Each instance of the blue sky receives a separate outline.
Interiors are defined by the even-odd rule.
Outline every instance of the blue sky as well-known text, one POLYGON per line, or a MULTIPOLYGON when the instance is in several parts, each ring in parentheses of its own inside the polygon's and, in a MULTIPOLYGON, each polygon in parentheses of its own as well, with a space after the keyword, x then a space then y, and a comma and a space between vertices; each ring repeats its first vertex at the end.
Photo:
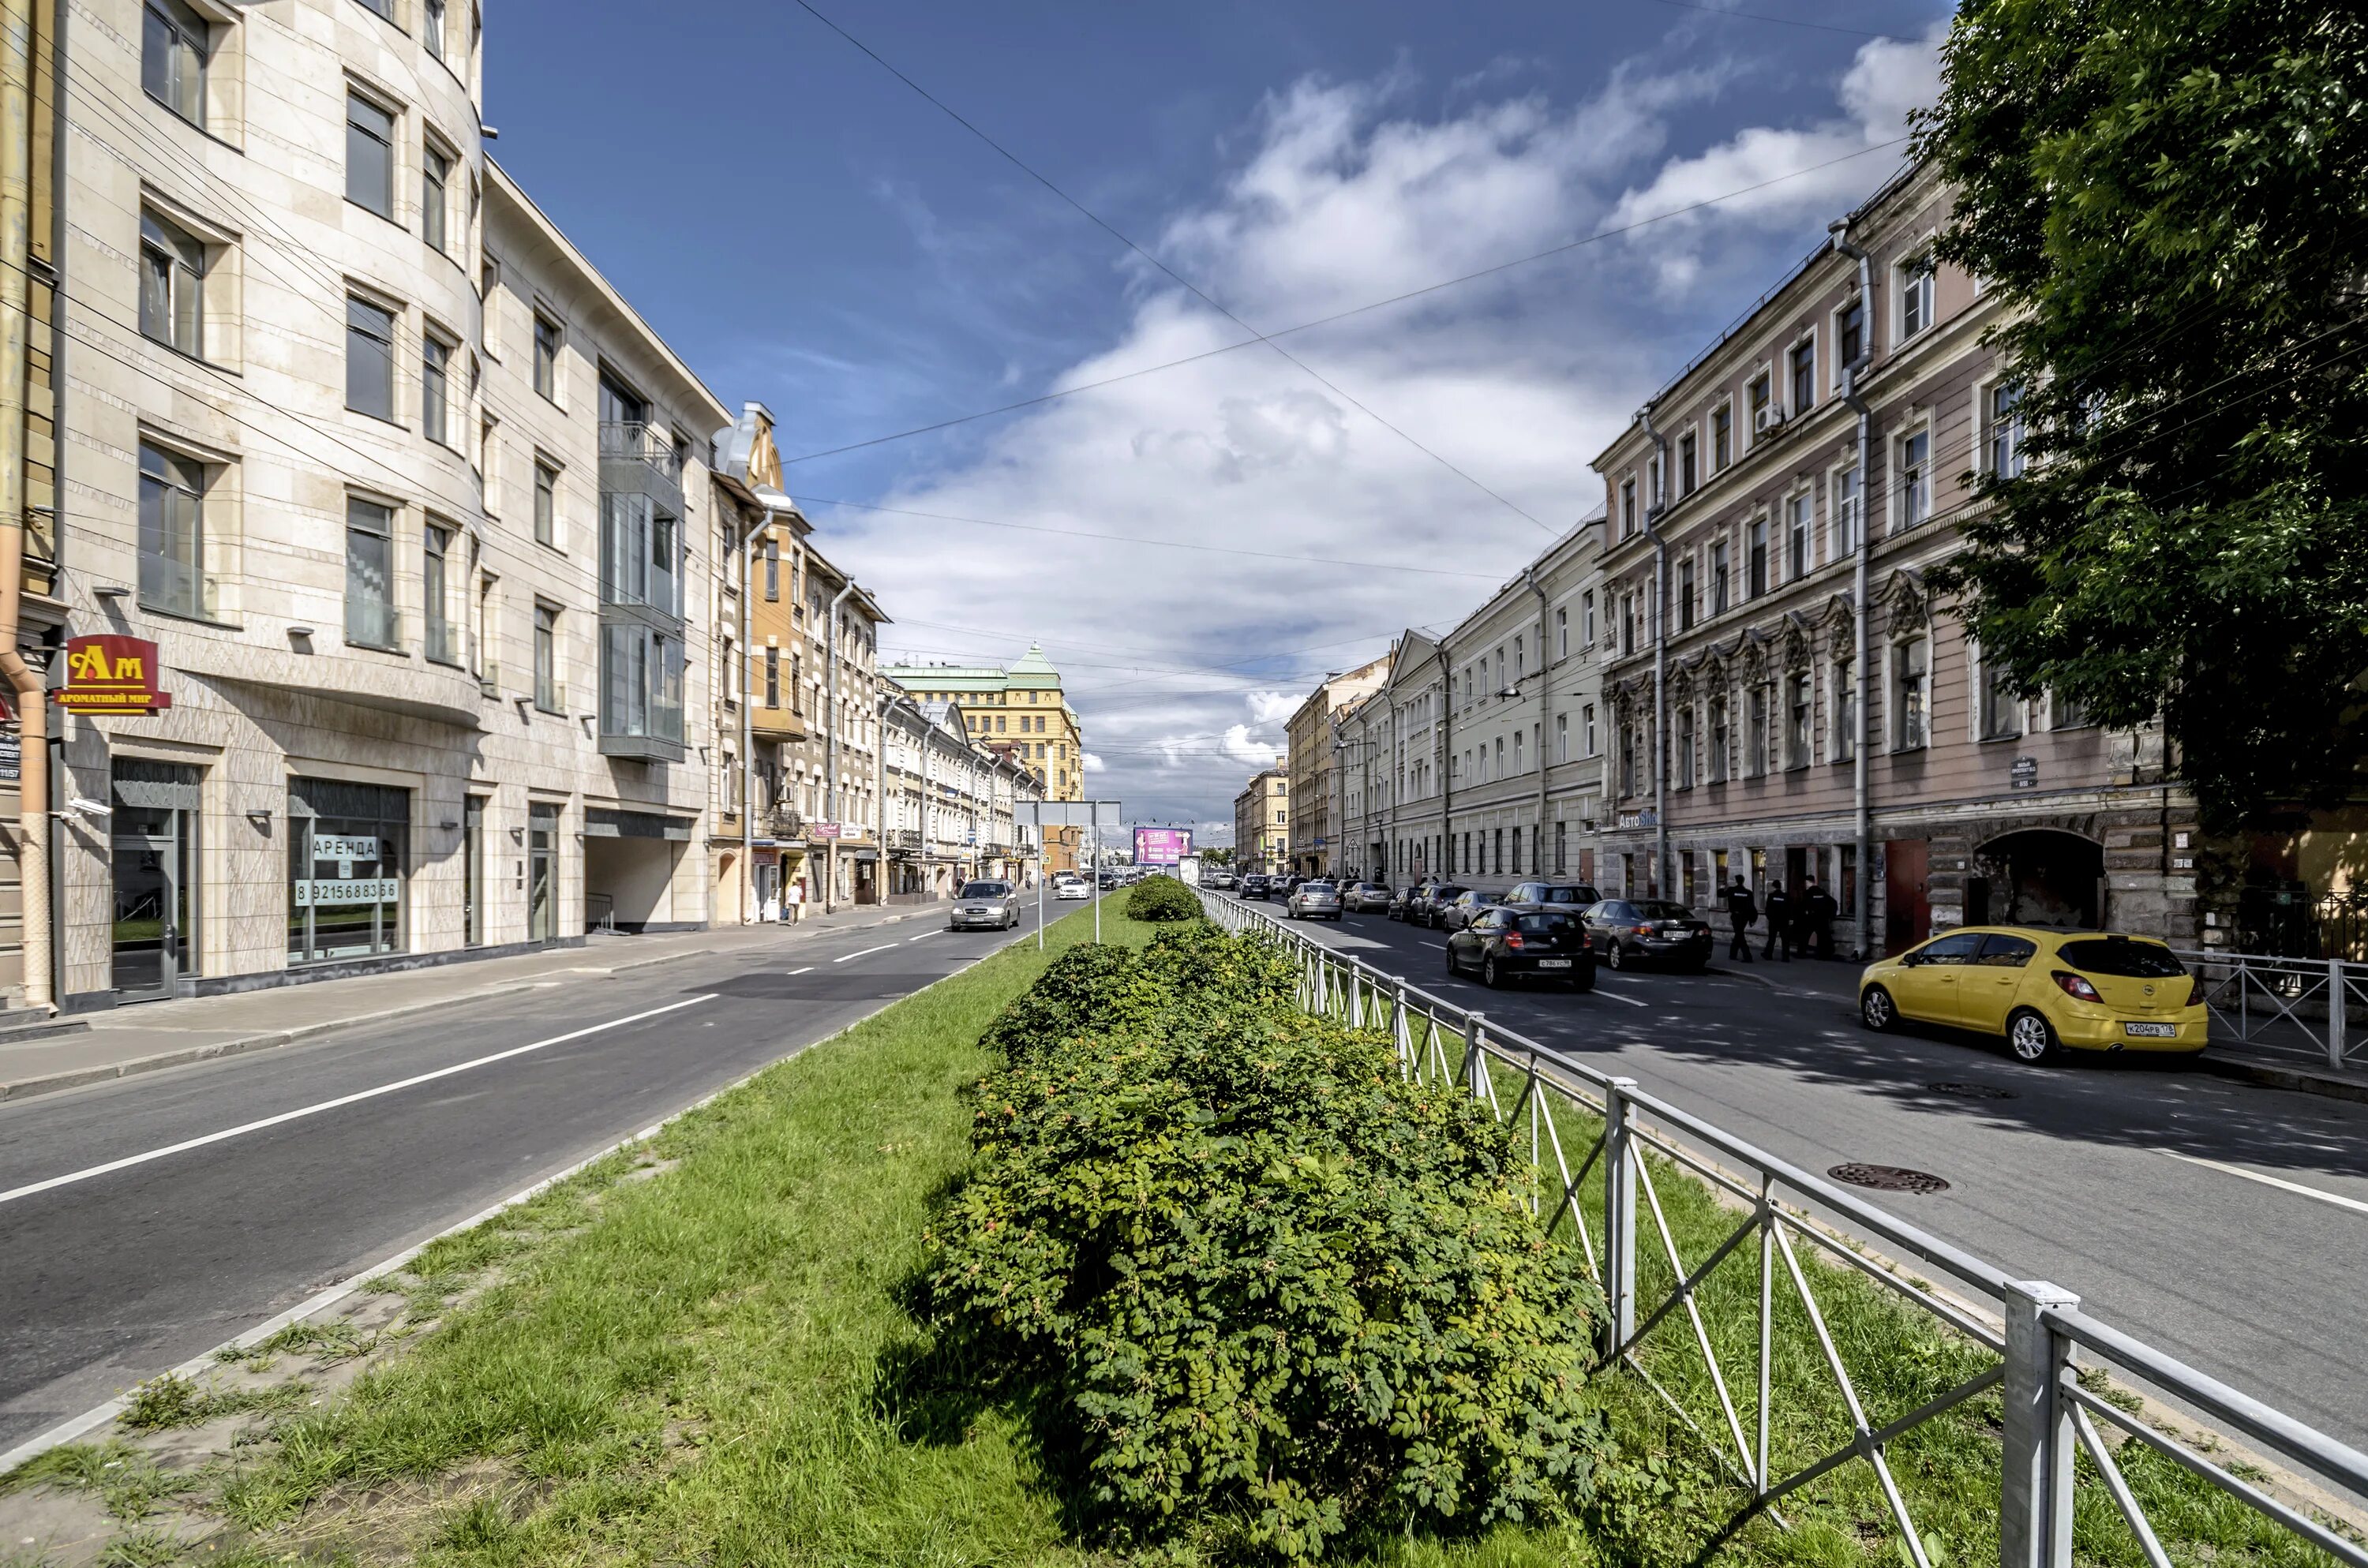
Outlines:
MULTIPOLYGON (((788 476, 827 551, 854 569, 897 619, 882 647, 938 659, 1009 658, 1038 639, 1064 669, 1098 762, 1095 787, 1144 820, 1230 822, 1231 797, 1314 678, 1377 653, 1405 624, 1448 625, 1601 496, 1586 463, 1646 395, 1895 166, 1902 118, 1931 92, 1931 37, 1946 12, 1928 0, 1754 0, 1741 9, 1821 26, 1793 26, 1668 4, 1059 6, 817 0, 826 14, 1117 229, 1267 333, 1770 181, 1762 189, 1553 258, 1287 338, 1322 382, 1258 345, 938 434, 792 464, 788 476), (831 501, 1123 537, 1113 543, 857 509, 831 501), (1383 572, 1161 547, 1148 540, 1422 568, 1383 572)), ((657 11, 609 0, 506 0, 488 10, 486 110, 503 162, 727 402, 765 401, 791 460, 1241 341, 1244 335, 788 0, 677 0, 657 11)))

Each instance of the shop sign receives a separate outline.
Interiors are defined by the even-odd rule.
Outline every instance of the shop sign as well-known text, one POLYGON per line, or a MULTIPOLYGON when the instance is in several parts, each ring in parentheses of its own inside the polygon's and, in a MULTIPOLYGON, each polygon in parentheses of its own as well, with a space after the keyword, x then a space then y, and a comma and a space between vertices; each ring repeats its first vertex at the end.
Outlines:
POLYGON ((21 741, 17 735, 0 735, 0 782, 17 782, 21 776, 21 741))
POLYGON ((357 860, 374 861, 380 858, 380 841, 376 835, 345 835, 315 833, 312 841, 314 859, 357 860))
POLYGON ((832 840, 839 838, 842 833, 841 824, 834 823, 816 822, 808 824, 808 836, 813 839, 832 840))
POLYGON ((2020 790, 2035 789, 2038 781, 2038 767, 2035 757, 2023 756, 2015 757, 2010 765, 2009 777, 2010 790, 2020 790))
POLYGON ((344 878, 301 880, 292 884, 297 907, 322 907, 393 903, 399 898, 400 880, 395 878, 344 878))
POLYGON ((66 645, 67 685, 52 693, 62 709, 83 714, 154 714, 171 706, 171 697, 157 686, 161 671, 154 642, 116 634, 85 634, 70 638, 66 645))

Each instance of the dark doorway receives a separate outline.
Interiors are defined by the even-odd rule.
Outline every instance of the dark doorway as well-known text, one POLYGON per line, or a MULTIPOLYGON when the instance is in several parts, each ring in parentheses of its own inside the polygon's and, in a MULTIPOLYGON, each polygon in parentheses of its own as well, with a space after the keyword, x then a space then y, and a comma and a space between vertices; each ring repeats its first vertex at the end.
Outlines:
POLYGON ((185 975, 194 972, 196 921, 195 886, 199 777, 195 767, 125 759, 113 764, 110 858, 113 898, 111 981, 119 1004, 175 996, 185 975))
POLYGON ((1987 918, 1994 923, 2069 929, 2100 929, 2107 915, 2102 846, 2076 833, 2048 829, 2032 829, 2003 835, 1981 846, 1976 853, 1976 881, 1984 886, 1987 918))
POLYGON ((1892 840, 1885 843, 1884 955, 1894 955, 1924 939, 1930 933, 1930 908, 1929 899, 1929 842, 1924 840, 1892 840))

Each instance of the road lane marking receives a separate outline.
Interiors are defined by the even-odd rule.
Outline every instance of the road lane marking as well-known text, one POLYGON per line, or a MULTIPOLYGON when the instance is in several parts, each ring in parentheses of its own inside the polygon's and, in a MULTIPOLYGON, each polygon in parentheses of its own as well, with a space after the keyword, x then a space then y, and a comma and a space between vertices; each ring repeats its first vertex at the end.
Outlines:
POLYGON ((1640 1007, 1649 1006, 1647 1002, 1621 995, 1599 985, 1596 994, 1611 1000, 1640 1007))
POLYGON ((791 976, 802 975, 812 971, 814 966, 806 966, 788 971, 791 976))
POLYGON ((896 943, 890 943, 863 949, 831 960, 833 963, 841 963, 875 953, 892 950, 896 943))
POLYGON ((2217 1171, 2368 1215, 2368 1202, 2326 1192, 2305 1185, 2216 1161, 2183 1154, 2163 1148, 2157 1152, 2176 1160, 2217 1171))
POLYGON ((706 994, 503 1051, 168 1145, 0 1192, 0 1205, 395 1092, 486 1065, 654 1017, 715 999, 715 994, 706 994))
POLYGON ((937 934, 935 931, 925 932, 906 939, 909 942, 916 942, 937 934))

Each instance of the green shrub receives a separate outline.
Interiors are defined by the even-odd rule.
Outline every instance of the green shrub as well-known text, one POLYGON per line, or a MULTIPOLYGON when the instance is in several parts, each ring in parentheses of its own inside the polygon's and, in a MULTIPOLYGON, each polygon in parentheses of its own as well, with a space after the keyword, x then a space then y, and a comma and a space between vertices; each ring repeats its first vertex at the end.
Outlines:
POLYGON ((1030 989, 1007 1004, 982 1037, 981 1044, 1011 1061, 1064 1038, 1106 1028, 1131 1028, 1145 1024, 1166 999, 1167 992, 1145 970, 1140 954, 1127 948, 1081 944, 1058 956, 1030 989))
POLYGON ((1604 1438, 1583 1394, 1597 1297, 1529 1212, 1530 1166, 1486 1109, 1451 1091, 1406 1082, 1387 1042, 1274 1006, 1292 977, 1257 944, 1191 931, 1162 935, 1139 968, 1167 997, 1146 1024, 1039 1039, 980 1086, 971 1177, 937 1216, 925 1297, 945 1356, 1035 1412, 1054 1470, 1074 1464, 1083 1518, 1119 1538, 1146 1541, 1191 1533, 1212 1548, 1313 1559, 1351 1530, 1459 1529, 1562 1516, 1588 1494, 1604 1438))
POLYGON ((1200 898, 1180 881, 1167 876, 1152 876, 1135 885, 1129 894, 1124 910, 1125 917, 1141 922, 1164 922, 1193 920, 1204 915, 1200 898))

